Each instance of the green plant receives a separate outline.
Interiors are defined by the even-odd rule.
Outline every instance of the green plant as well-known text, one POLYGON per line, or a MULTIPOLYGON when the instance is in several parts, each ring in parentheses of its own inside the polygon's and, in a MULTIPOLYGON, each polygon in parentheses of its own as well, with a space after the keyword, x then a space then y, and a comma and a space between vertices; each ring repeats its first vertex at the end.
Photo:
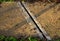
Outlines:
POLYGON ((0 36, 0 41, 3 41, 5 38, 5 36, 1 35, 0 36))
POLYGON ((5 41, 16 41, 18 40, 14 37, 9 37, 5 38, 5 41))
POLYGON ((31 41, 38 41, 37 38, 29 37, 28 40, 31 41))
MULTIPOLYGON (((35 37, 31 37, 25 38, 18 39, 14 37, 10 36, 11 37, 5 37, 4 35, 0 35, 0 41, 43 41, 35 37)), ((59 41, 58 39, 57 41, 59 41)))
POLYGON ((25 39, 20 39, 20 41, 25 41, 25 39))

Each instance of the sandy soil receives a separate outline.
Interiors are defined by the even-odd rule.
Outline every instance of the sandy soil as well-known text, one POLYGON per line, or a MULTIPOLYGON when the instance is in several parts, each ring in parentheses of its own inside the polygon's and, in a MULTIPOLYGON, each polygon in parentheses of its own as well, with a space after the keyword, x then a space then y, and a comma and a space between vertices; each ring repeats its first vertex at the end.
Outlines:
MULTIPOLYGON (((14 3, 2 3, 2 7, 0 9, 0 34, 3 34, 7 36, 7 35, 10 36, 10 35, 13 36, 19 37, 21 35, 22 36, 26 36, 27 34, 27 36, 31 35, 35 35, 36 34, 36 30, 32 30, 35 28, 31 27, 31 25, 30 25, 26 22, 27 21, 23 22, 25 19, 23 15, 21 14, 23 13, 21 9, 17 6, 16 7, 17 4, 13 2, 14 3)), ((54 7, 49 9, 43 13, 38 17, 37 16, 37 20, 42 26, 48 34, 49 36, 50 34, 51 38, 58 37, 60 37, 60 4, 59 4, 54 7)), ((47 7, 53 3, 44 3, 40 2, 36 2, 32 4, 28 3, 27 6, 28 8, 29 6, 29 10, 35 15, 40 14, 39 12, 43 9, 47 7)))
MULTIPOLYGON (((55 37, 60 37, 60 4, 56 5, 55 7, 51 8, 44 12, 45 11, 41 11, 45 13, 40 13, 42 14, 41 15, 37 17, 37 21, 40 21, 38 22, 42 25, 42 29, 43 27, 48 34, 49 36, 50 34, 51 38, 55 38, 53 37, 57 38, 55 37)), ((28 2, 27 6, 31 12, 32 13, 34 14, 32 15, 39 14, 40 14, 39 12, 46 7, 47 7, 53 3, 44 3, 40 2, 36 2, 32 4, 29 4, 28 2)))
POLYGON ((13 36, 17 37, 24 36, 36 35, 36 33, 37 35, 36 30, 33 30, 35 29, 28 24, 30 23, 27 23, 27 22, 22 14, 23 13, 21 9, 21 7, 20 9, 16 2, 11 2, 13 3, 4 3, 0 4, 3 6, 0 8, 0 34, 2 34, 8 36, 13 36), (24 22, 24 20, 25 20, 25 21, 24 22))
POLYGON ((56 37, 60 37, 60 10, 57 10, 60 8, 60 4, 51 9, 46 12, 37 18, 38 20, 46 31, 52 38, 56 37))
POLYGON ((39 2, 32 3, 28 3, 26 4, 28 8, 29 7, 30 12, 32 12, 35 16, 37 14, 42 10, 52 4, 53 3, 46 3, 48 2, 44 3, 39 1, 39 2), (35 11, 34 12, 34 10, 35 10, 35 11))

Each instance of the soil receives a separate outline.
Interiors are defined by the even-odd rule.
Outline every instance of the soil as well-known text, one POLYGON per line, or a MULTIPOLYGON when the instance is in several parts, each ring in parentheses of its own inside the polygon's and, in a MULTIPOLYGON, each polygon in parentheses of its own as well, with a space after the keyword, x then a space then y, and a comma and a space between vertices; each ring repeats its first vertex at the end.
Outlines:
MULTIPOLYGON (((0 9, 0 34, 1 34, 8 36, 12 36, 19 37, 23 36, 21 37, 26 36, 31 36, 29 35, 33 36, 31 35, 37 35, 36 30, 31 30, 34 29, 30 24, 29 26, 29 22, 28 24, 24 16, 22 15, 23 11, 22 11, 20 7, 19 9, 19 6, 15 3, 17 2, 13 2, 11 3, 2 3, 1 5, 2 7, 0 9)), ((49 3, 45 2, 47 3, 40 2, 36 2, 34 3, 30 4, 32 3, 27 3, 27 7, 29 7, 29 9, 31 12, 32 13, 34 14, 32 15, 36 15, 40 14, 37 18, 36 16, 38 22, 43 26, 41 27, 45 29, 45 30, 51 38, 53 38, 60 37, 60 4, 55 5, 55 7, 50 8, 45 11, 41 11, 42 10, 51 5, 52 4, 54 3, 49 3), (41 12, 41 14, 39 13, 41 12), (42 12, 43 12, 43 13, 42 14, 42 12)))
POLYGON ((37 21, 43 26, 41 27, 45 29, 45 30, 51 38, 53 38, 60 37, 60 3, 56 5, 55 6, 55 7, 50 8, 46 10, 41 11, 43 10, 41 9, 44 9, 50 5, 55 3, 46 3, 40 2, 36 2, 31 4, 29 3, 27 3, 27 6, 32 14, 35 15, 39 15, 37 17, 37 21))
POLYGON ((2 3, 1 5, 2 7, 0 9, 0 34, 2 34, 6 36, 13 36, 18 38, 21 37, 25 37, 35 35, 37 35, 36 30, 34 30, 34 29, 30 24, 29 26, 29 22, 28 24, 25 18, 22 14, 23 13, 22 9, 18 6, 16 2, 9 2, 11 3, 7 2, 6 3, 2 3), (31 31, 31 29, 32 29, 32 30, 31 31))

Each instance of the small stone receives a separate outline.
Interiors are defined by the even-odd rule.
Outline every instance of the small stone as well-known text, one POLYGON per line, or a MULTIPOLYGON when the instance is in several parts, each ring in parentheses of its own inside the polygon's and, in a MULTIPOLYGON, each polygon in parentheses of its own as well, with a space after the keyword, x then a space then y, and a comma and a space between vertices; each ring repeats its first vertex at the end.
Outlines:
POLYGON ((36 28, 33 28, 33 30, 36 30, 36 28))
POLYGON ((60 20, 60 18, 57 19, 60 20))

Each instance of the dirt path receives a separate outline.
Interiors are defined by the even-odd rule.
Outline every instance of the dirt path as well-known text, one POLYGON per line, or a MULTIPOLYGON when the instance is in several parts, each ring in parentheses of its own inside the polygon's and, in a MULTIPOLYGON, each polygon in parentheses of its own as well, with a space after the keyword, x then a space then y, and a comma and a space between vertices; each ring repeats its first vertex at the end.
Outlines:
POLYGON ((42 2, 35 2, 36 3, 30 4, 28 2, 27 7, 29 7, 30 12, 33 13, 35 15, 35 14, 38 15, 37 17, 37 19, 42 26, 51 37, 52 38, 60 37, 60 29, 59 29, 60 28, 60 4, 55 4, 55 6, 53 6, 52 8, 49 8, 49 9, 45 9, 47 7, 50 5, 54 3, 42 3, 42 2), (42 9, 43 11, 41 11, 42 9), (45 9, 45 10, 44 9, 45 9), (40 11, 41 11, 41 12, 40 11), (39 17, 38 17, 39 16, 39 17))
POLYGON ((22 14, 23 13, 22 9, 18 6, 16 2, 11 2, 13 3, 2 3, 2 7, 0 9, 0 34, 2 34, 8 36, 13 36, 17 37, 24 36, 24 37, 26 36, 30 36, 34 35, 32 36, 37 35, 37 33, 35 29, 36 28, 31 27, 31 25, 29 25, 29 22, 28 24, 25 18, 22 14))

